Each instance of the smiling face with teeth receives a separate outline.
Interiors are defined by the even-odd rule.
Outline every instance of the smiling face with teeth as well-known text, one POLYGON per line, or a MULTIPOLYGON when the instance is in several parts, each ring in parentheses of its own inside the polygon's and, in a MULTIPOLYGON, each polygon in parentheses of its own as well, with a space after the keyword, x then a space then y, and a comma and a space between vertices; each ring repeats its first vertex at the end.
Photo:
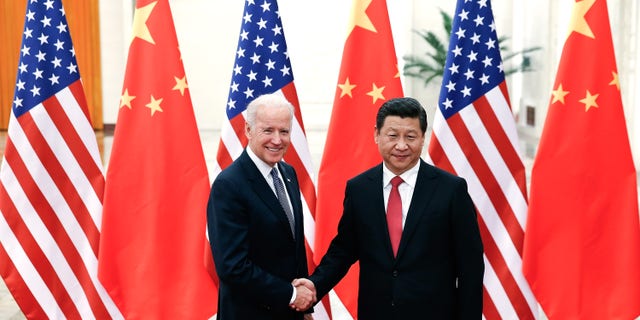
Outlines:
POLYGON ((248 139, 248 147, 263 161, 273 167, 277 162, 281 161, 290 143, 290 135, 293 112, 292 106, 284 97, 277 95, 260 96, 251 103, 247 110, 247 121, 245 124, 245 133, 248 139))

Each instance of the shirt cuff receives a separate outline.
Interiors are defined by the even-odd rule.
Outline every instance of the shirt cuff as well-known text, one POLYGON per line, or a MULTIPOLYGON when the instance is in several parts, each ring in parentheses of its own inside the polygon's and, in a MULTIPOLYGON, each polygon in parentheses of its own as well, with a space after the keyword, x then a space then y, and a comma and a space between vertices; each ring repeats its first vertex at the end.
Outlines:
POLYGON ((288 304, 293 304, 297 296, 297 292, 296 291, 295 286, 292 285, 293 290, 292 297, 291 296, 290 303, 288 304))

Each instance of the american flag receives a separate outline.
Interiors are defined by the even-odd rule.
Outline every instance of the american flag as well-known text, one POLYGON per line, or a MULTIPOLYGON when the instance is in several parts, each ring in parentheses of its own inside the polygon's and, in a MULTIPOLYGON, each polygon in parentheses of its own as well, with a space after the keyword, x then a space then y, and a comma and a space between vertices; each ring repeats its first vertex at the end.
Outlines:
MULTIPOLYGON (((250 101, 263 94, 278 92, 285 96, 295 107, 295 115, 292 123, 291 142, 284 159, 295 168, 299 181, 303 202, 305 231, 309 268, 314 269, 311 250, 314 246, 315 228, 315 210, 316 198, 314 180, 314 171, 304 129, 299 102, 294 84, 294 79, 277 2, 266 0, 259 4, 252 0, 246 0, 241 27, 226 108, 227 116, 221 127, 221 137, 212 179, 242 153, 247 141, 244 134, 245 114, 246 107, 250 101)), ((315 306, 314 319, 328 319, 328 300, 325 308, 324 302, 315 306)))
POLYGON ((90 123, 87 106, 64 10, 60 0, 30 0, 27 8, 16 85, 4 157, 0 171, 0 271, 9 289, 26 317, 40 319, 123 318, 97 279, 97 259, 104 181, 101 160, 94 132, 90 123))
POLYGON ((509 100, 493 15, 489 0, 458 0, 452 27, 452 31, 437 111, 435 117, 429 149, 429 155, 435 165, 464 177, 469 185, 469 191, 479 213, 478 219, 485 251, 484 302, 483 313, 486 319, 533 319, 538 306, 522 273, 522 251, 527 209, 527 199, 525 169, 519 152, 517 132, 509 100))

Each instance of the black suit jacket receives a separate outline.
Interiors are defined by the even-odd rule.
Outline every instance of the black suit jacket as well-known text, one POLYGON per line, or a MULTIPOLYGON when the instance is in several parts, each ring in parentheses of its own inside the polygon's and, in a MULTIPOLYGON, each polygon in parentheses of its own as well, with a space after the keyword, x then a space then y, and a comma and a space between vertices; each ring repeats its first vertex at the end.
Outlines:
POLYGON ((291 282, 294 278, 306 277, 308 273, 305 251, 303 225, 303 212, 299 188, 295 171, 291 166, 281 161, 278 165, 292 205, 295 218, 295 240, 291 233, 288 220, 274 193, 245 150, 237 160, 219 174, 213 183, 207 209, 208 231, 215 264, 220 281, 217 320, 272 319, 303 319, 302 313, 292 311, 288 306, 293 293, 291 282))
POLYGON ((315 283, 319 298, 326 294, 345 274, 353 263, 359 260, 360 269, 358 305, 358 316, 360 320, 382 319, 481 319, 482 312, 483 249, 476 217, 475 208, 468 194, 465 180, 430 165, 421 160, 417 179, 398 250, 398 256, 394 258, 388 232, 382 186, 382 164, 366 171, 347 182, 344 201, 344 210, 338 228, 338 232, 321 262, 310 278, 315 283))

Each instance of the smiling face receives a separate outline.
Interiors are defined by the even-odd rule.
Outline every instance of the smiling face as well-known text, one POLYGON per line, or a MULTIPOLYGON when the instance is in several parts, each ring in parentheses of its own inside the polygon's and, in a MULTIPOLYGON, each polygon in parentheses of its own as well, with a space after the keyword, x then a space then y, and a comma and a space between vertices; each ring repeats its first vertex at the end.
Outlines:
POLYGON ((292 116, 290 109, 286 105, 276 106, 268 106, 262 105, 257 107, 255 118, 252 126, 248 121, 245 125, 245 133, 248 139, 248 147, 262 160, 271 166, 282 160, 287 149, 290 143, 290 135, 292 116))
POLYGON ((399 175, 416 165, 420 158, 425 139, 424 133, 421 129, 420 120, 417 118, 394 116, 389 115, 385 118, 382 126, 375 129, 375 141, 386 166, 395 174, 399 175))

